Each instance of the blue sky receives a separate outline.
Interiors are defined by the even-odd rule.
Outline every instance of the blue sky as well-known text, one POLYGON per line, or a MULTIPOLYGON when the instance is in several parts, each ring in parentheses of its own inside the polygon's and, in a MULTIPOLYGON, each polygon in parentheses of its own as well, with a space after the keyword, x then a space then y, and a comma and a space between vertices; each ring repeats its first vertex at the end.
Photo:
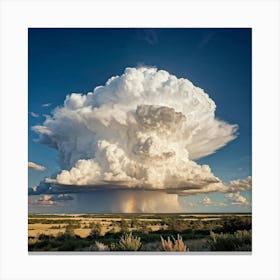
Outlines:
MULTIPOLYGON (((196 85, 204 89, 215 102, 217 106, 216 117, 232 124, 239 124, 238 137, 214 154, 199 160, 198 163, 208 164, 215 175, 225 182, 235 179, 244 178, 251 175, 251 29, 134 29, 29 29, 28 36, 28 87, 29 137, 28 142, 29 160, 47 167, 45 171, 41 172, 29 169, 29 187, 36 185, 45 177, 60 169, 55 151, 33 141, 38 137, 30 128, 35 125, 40 124, 44 121, 44 114, 50 114, 55 107, 62 105, 66 95, 74 92, 79 93, 86 93, 93 90, 96 86, 104 84, 109 77, 121 74, 126 67, 133 67, 142 65, 155 66, 177 76, 189 79, 196 85)), ((214 201, 223 201, 219 194, 208 195, 214 201)), ((199 201, 203 199, 205 195, 200 195, 195 198, 191 196, 184 199, 199 201)), ((250 200, 251 193, 245 191, 244 196, 250 200)), ((247 210, 239 206, 240 211, 247 210)), ((198 211, 204 211, 199 206, 198 211)))

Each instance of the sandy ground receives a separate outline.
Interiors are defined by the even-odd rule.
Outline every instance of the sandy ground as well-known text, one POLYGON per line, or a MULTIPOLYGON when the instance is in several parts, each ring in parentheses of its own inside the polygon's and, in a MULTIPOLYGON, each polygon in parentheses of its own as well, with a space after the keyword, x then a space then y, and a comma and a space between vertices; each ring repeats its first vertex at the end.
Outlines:
MULTIPOLYGON (((90 223, 100 223, 102 227, 102 231, 101 234, 103 235, 107 232, 112 230, 116 232, 120 230, 119 224, 115 223, 124 220, 131 222, 131 218, 119 217, 115 217, 112 215, 101 217, 94 217, 94 215, 90 217, 84 217, 80 214, 59 214, 58 217, 48 217, 48 215, 44 218, 42 218, 44 215, 37 216, 33 214, 28 220, 40 219, 53 220, 71 220, 78 221, 80 228, 74 229, 75 234, 84 237, 88 236, 91 230, 90 228, 90 223)), ((48 235, 52 235, 56 236, 60 233, 64 233, 67 225, 67 221, 64 223, 59 224, 55 223, 45 224, 37 223, 31 224, 33 223, 28 224, 28 237, 34 238, 43 233, 48 235)), ((205 221, 217 220, 221 219, 223 215, 209 215, 199 214, 187 215, 181 214, 180 216, 182 220, 194 221, 198 220, 205 221)), ((150 231, 156 231, 167 227, 160 224, 161 218, 147 218, 139 216, 132 219, 141 222, 151 222, 156 224, 147 226, 150 231)), ((135 230, 135 228, 131 228, 128 230, 135 230)), ((242 216, 242 214, 239 215, 242 216)))
MULTIPOLYGON (((120 227, 112 224, 112 222, 115 222, 123 220, 120 218, 113 218, 109 217, 99 218, 86 218, 80 217, 76 215, 74 217, 70 217, 65 215, 65 217, 51 217, 53 218, 46 217, 46 220, 74 220, 79 221, 80 228, 74 229, 75 234, 79 235, 80 237, 84 237, 88 236, 91 230, 89 227, 91 223, 100 223, 102 227, 102 236, 107 232, 112 230, 116 232, 120 230, 120 227)), ((38 223, 28 224, 28 236, 34 238, 41 234, 53 235, 55 236, 60 233, 64 233, 67 225, 66 223, 57 224, 57 223, 44 224, 38 223)), ((151 231, 155 231, 160 229, 163 227, 160 225, 151 225, 147 227, 151 231)), ((149 219, 141 218, 136 220, 142 222, 140 221, 160 222, 160 219, 149 219)), ((43 219, 40 217, 31 217, 30 220, 39 219, 43 219)), ((130 222, 132 219, 122 219, 130 222)), ((135 228, 130 228, 131 231, 135 228)))

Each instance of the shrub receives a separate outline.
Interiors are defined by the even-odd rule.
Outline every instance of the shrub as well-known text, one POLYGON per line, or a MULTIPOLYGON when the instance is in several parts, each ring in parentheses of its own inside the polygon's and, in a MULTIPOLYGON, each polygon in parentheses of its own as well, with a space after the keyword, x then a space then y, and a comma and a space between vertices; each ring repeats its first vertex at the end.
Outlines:
POLYGON ((174 240, 171 240, 169 236, 168 237, 166 241, 161 235, 161 241, 162 249, 165 251, 189 251, 189 250, 184 243, 181 236, 178 234, 176 239, 172 236, 170 237, 174 240))
POLYGON ((98 242, 96 241, 95 243, 98 250, 99 251, 110 251, 109 247, 106 245, 100 242, 98 242))
POLYGON ((145 223, 143 223, 139 226, 138 231, 139 231, 144 234, 148 234, 150 231, 150 230, 147 224, 145 223))
POLYGON ((252 228, 252 224, 251 217, 229 217, 229 218, 224 219, 222 227, 225 232, 228 232, 233 233, 239 230, 249 230, 252 228))
POLYGON ((134 218, 132 219, 131 220, 131 227, 137 229, 139 226, 140 225, 138 220, 134 218))
POLYGON ((120 230, 122 233, 126 233, 129 232, 129 225, 127 221, 123 219, 121 219, 120 226, 120 230))
POLYGON ((91 230, 89 234, 89 237, 92 238, 98 237, 101 236, 102 230, 102 225, 99 223, 93 223, 92 226, 91 230))
POLYGON ((223 233, 218 234, 213 232, 210 232, 210 239, 208 242, 209 248, 213 251, 251 251, 251 230, 244 230, 242 231, 237 231, 232 234, 228 233, 225 234, 223 233))
POLYGON ((135 237, 131 234, 133 233, 125 233, 121 238, 119 241, 117 248, 118 249, 124 251, 138 251, 142 245, 140 240, 142 239, 139 237, 135 237))
POLYGON ((74 234, 74 229, 73 225, 69 224, 68 224, 65 229, 65 234, 68 235, 73 236, 74 234))
POLYGON ((178 232, 184 232, 182 231, 186 230, 186 224, 184 220, 182 220, 173 218, 171 219, 170 220, 168 224, 168 230, 178 232))
POLYGON ((53 238, 53 236, 47 235, 43 233, 42 233, 38 235, 38 240, 50 240, 48 239, 53 238))

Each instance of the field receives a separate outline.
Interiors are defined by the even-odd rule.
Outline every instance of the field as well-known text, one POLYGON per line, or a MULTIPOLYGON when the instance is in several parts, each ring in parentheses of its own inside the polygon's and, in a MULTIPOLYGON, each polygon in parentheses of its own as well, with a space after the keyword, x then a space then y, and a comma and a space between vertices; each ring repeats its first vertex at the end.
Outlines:
POLYGON ((196 252, 203 251, 251 251, 251 214, 244 214, 54 214, 50 215, 34 214, 30 214, 28 218, 28 245, 29 251, 192 251, 196 252))

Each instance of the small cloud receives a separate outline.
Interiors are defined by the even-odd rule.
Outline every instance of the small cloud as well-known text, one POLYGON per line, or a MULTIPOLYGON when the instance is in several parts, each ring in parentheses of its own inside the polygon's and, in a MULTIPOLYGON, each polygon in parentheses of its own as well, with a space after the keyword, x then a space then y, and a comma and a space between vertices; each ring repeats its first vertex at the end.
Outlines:
POLYGON ((56 180, 48 177, 46 178, 45 178, 44 182, 49 184, 54 183, 56 183, 56 180))
POLYGON ((247 206, 251 205, 251 204, 245 197, 240 194, 240 192, 235 192, 237 193, 227 193, 225 196, 232 205, 247 206))
POLYGON ((73 200, 74 198, 68 194, 60 194, 56 196, 52 196, 51 200, 54 201, 64 201, 73 200))
POLYGON ((45 205, 45 206, 57 204, 52 200, 52 196, 50 195, 43 195, 43 196, 39 198, 39 199, 35 201, 36 204, 41 205, 45 205))
POLYGON ((252 189, 252 177, 250 176, 246 177, 248 178, 235 180, 229 182, 228 187, 228 188, 227 192, 231 193, 236 192, 250 190, 252 189))
POLYGON ((28 168, 31 169, 39 171, 44 171, 46 168, 44 166, 37 164, 33 162, 28 162, 28 168))
POLYGON ((41 105, 43 106, 41 107, 49 107, 53 104, 51 103, 46 103, 41 105))
POLYGON ((33 126, 32 129, 32 130, 36 132, 36 133, 43 134, 51 136, 53 135, 53 133, 48 127, 40 125, 35 125, 37 126, 33 126))
POLYGON ((142 40, 146 41, 149 45, 156 45, 158 42, 159 41, 158 36, 158 32, 154 29, 140 29, 138 35, 139 39, 142 40))
POLYGON ((196 202, 188 202, 187 206, 188 205, 190 207, 196 207, 200 205, 196 202))
POLYGON ((222 202, 213 202, 210 198, 206 196, 201 202, 204 206, 211 206, 220 207, 227 206, 227 204, 222 202))
POLYGON ((40 116, 40 115, 33 112, 30 112, 30 115, 35 118, 39 118, 40 116))
POLYGON ((206 34, 204 34, 197 47, 198 49, 202 49, 204 47, 212 40, 216 33, 217 32, 212 31, 206 34))
POLYGON ((208 197, 207 196, 203 199, 202 204, 206 206, 213 205, 213 204, 212 200, 208 197))
POLYGON ((60 194, 58 195, 44 195, 39 198, 39 199, 34 201, 35 204, 45 206, 56 205, 58 206, 63 204, 61 204, 57 203, 59 202, 72 200, 75 199, 71 196, 67 194, 60 194))

